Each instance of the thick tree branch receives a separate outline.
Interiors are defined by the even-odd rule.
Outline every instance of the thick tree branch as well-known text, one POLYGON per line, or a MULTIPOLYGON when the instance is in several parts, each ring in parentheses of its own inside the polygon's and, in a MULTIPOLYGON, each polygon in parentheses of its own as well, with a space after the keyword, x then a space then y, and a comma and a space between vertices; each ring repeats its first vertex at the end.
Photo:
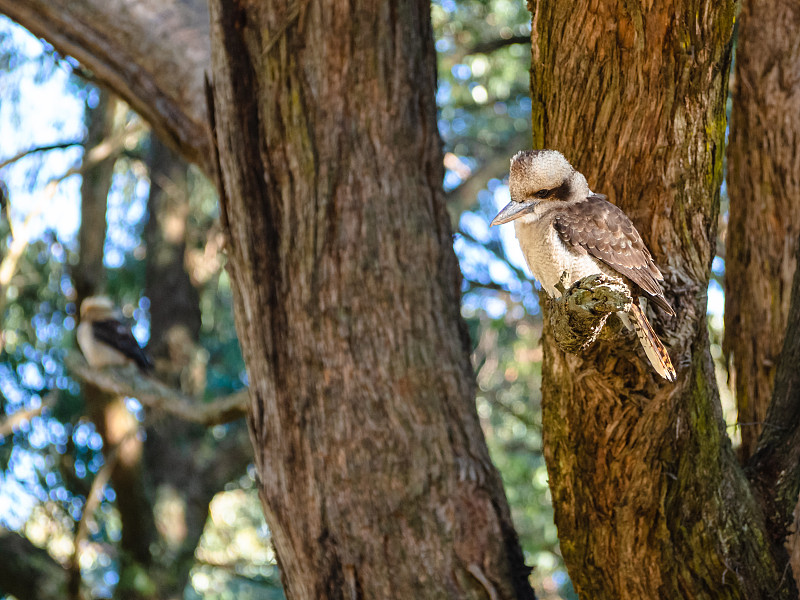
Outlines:
POLYGON ((111 368, 96 370, 89 367, 83 358, 74 353, 65 359, 65 363, 70 371, 79 379, 95 386, 110 394, 122 396, 134 397, 146 407, 178 417, 186 421, 208 426, 223 424, 243 418, 246 414, 249 398, 247 389, 207 403, 199 401, 144 375, 134 366, 111 368))
POLYGON ((124 99, 153 126, 158 135, 188 159, 206 169, 210 150, 203 91, 203 77, 210 64, 210 49, 207 6, 205 0, 0 0, 0 10, 35 34, 44 38, 63 54, 72 56, 92 72, 96 81, 107 86, 124 99))

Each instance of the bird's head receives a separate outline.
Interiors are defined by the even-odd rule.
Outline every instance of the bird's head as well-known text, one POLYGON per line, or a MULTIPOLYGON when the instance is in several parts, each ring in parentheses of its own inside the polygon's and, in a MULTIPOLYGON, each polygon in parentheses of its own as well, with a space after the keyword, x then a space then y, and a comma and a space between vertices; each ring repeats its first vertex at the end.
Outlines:
POLYGON ((509 179, 509 186, 511 201, 494 219, 490 225, 506 223, 533 212, 536 208, 546 203, 568 201, 581 195, 585 197, 588 193, 588 186, 584 177, 574 169, 560 152, 552 150, 519 151, 511 160, 509 179))
POLYGON ((102 296, 87 297, 81 304, 80 311, 81 320, 99 320, 109 318, 113 315, 115 308, 114 304, 108 297, 102 296))

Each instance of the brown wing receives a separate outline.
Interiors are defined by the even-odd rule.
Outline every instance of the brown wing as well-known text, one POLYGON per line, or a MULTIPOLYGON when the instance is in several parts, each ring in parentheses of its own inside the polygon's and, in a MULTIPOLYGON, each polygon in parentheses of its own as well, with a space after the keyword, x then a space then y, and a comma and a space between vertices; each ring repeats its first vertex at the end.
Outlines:
POLYGON ((140 368, 146 371, 152 368, 153 364, 150 358, 139 345, 128 326, 115 319, 107 319, 92 322, 92 331, 95 338, 120 352, 127 357, 135 361, 140 368))
POLYGON ((583 201, 568 206, 555 218, 554 227, 565 243, 589 253, 620 274, 633 282, 664 311, 671 315, 675 313, 664 297, 660 283, 663 277, 633 224, 621 209, 607 201, 605 195, 593 194, 583 201))

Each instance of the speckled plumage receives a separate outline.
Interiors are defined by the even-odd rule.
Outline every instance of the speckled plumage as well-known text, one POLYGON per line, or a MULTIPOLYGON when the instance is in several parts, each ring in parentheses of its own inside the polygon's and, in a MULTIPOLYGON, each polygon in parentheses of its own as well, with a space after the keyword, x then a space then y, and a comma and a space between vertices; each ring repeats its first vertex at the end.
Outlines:
MULTIPOLYGON (((624 212, 608 201, 604 195, 592 193, 584 176, 575 170, 559 152, 548 150, 520 152, 512 158, 509 182, 511 201, 497 216, 492 225, 514 221, 516 234, 531 272, 550 296, 561 296, 556 286, 560 281, 567 288, 584 277, 600 273, 620 278, 629 285, 634 296, 644 295, 670 315, 675 314, 665 298, 660 283, 663 277, 637 230, 624 212)), ((634 326, 650 361, 661 376, 673 382, 676 375, 665 348, 658 339, 640 308, 636 305, 630 312, 634 326)))

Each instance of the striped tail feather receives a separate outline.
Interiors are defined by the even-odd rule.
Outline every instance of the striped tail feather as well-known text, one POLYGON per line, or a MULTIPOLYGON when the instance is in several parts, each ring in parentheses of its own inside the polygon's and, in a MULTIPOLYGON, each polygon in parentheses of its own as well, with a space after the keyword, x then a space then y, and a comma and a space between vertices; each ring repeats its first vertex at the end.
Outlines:
POLYGON ((661 377, 671 382, 676 381, 676 373, 666 349, 657 336, 645 315, 635 300, 631 306, 630 313, 633 317, 633 325, 637 335, 645 351, 645 354, 656 371, 661 377))

